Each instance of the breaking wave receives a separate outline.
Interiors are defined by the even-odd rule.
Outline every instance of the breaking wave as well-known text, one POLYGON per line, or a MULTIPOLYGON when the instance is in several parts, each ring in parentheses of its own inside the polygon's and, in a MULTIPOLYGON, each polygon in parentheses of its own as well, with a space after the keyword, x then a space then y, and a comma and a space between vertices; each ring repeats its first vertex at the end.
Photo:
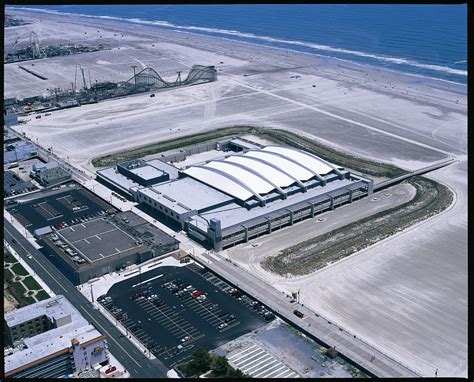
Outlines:
MULTIPOLYGON (((403 58, 393 57, 364 52, 340 48, 319 44, 295 40, 289 40, 270 37, 232 30, 193 26, 178 25, 170 22, 157 20, 153 21, 136 18, 125 18, 101 15, 90 15, 79 13, 59 12, 61 11, 21 7, 9 7, 12 9, 18 9, 34 11, 53 14, 66 15, 115 20, 135 23, 139 24, 152 25, 180 30, 197 31, 238 37, 289 45, 296 46, 300 46, 324 52, 329 52, 374 59, 382 62, 386 62, 399 65, 405 65, 418 68, 425 69, 451 74, 463 76, 467 76, 467 70, 462 70, 439 65, 420 63, 416 61, 403 58)), ((458 61, 456 64, 467 62, 465 61, 458 61)))

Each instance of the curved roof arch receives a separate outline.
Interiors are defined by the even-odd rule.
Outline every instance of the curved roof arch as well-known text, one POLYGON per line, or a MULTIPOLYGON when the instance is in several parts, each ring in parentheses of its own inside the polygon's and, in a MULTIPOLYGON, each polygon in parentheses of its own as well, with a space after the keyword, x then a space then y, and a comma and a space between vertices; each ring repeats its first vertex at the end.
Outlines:
POLYGON ((204 164, 191 166, 182 172, 194 178, 236 198, 245 201, 253 197, 263 203, 262 195, 275 191, 286 196, 285 188, 295 184, 306 190, 305 182, 316 177, 324 187, 325 183, 324 175, 334 171, 340 175, 341 173, 337 167, 326 161, 314 155, 295 148, 274 145, 270 145, 260 149, 254 149, 241 154, 230 155, 224 159, 212 160, 204 164))
POLYGON ((287 172, 284 168, 278 167, 276 164, 261 158, 256 157, 247 155, 234 155, 227 158, 226 161, 230 161, 250 166, 261 173, 265 173, 265 175, 280 187, 287 187, 293 184, 293 183, 297 183, 300 187, 304 187, 300 180, 291 174, 287 172))
POLYGON ((315 176, 315 172, 314 172, 290 158, 288 158, 279 153, 269 151, 259 150, 251 150, 244 155, 259 158, 274 163, 278 167, 285 170, 285 172, 293 174, 294 176, 302 181, 305 181, 315 176))
POLYGON ((243 181, 238 179, 222 170, 202 165, 194 165, 183 171, 186 174, 221 191, 244 201, 249 199, 254 196, 260 201, 263 201, 260 195, 253 190, 250 186, 243 181))
POLYGON ((262 150, 278 153, 292 158, 300 163, 304 163, 320 175, 325 175, 334 170, 336 170, 339 174, 339 170, 335 166, 324 160, 314 155, 304 151, 296 148, 280 146, 276 145, 268 145, 262 150))
MULTIPOLYGON (((230 157, 225 160, 215 160, 211 163, 221 163, 225 166, 233 166, 241 170, 251 174, 264 181, 266 184, 271 186, 270 192, 276 189, 279 193, 284 194, 284 191, 268 177, 265 171, 259 171, 255 169, 251 166, 240 161, 236 161, 228 160, 233 157, 230 157)), ((260 194, 264 193, 268 193, 270 191, 261 192, 259 191, 260 194)))
POLYGON ((260 176, 254 172, 248 170, 239 166, 234 163, 228 162, 221 160, 217 161, 215 160, 206 164, 204 167, 207 167, 220 170, 226 173, 243 182, 247 185, 256 193, 261 194, 265 194, 271 192, 275 187, 272 183, 268 182, 264 177, 260 176))

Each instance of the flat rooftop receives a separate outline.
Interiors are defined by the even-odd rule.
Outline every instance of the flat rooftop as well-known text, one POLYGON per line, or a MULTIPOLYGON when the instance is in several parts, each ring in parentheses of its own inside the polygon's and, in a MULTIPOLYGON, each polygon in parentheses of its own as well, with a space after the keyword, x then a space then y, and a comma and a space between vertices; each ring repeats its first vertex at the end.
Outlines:
POLYGON ((115 167, 112 167, 96 171, 100 175, 116 186, 128 192, 132 187, 142 188, 143 186, 129 178, 118 172, 115 167))
POLYGON ((62 229, 57 231, 58 236, 65 241, 89 262, 92 263, 107 257, 113 256, 136 247, 135 239, 112 222, 98 218, 93 220, 62 229))
POLYGON ((223 203, 230 203, 233 199, 229 196, 206 185, 189 177, 185 177, 177 180, 168 182, 145 189, 139 191, 154 200, 158 201, 162 204, 169 206, 169 208, 178 213, 183 213, 194 210, 200 211, 223 203))
POLYGON ((165 162, 158 159, 154 159, 152 160, 146 161, 148 165, 152 166, 165 172, 169 174, 171 180, 172 179, 177 179, 179 175, 178 170, 176 167, 170 164, 165 162))
POLYGON ((165 172, 153 166, 146 164, 148 165, 128 170, 143 179, 146 180, 155 179, 153 178, 159 177, 165 174, 165 172))
POLYGON ((71 346, 71 340, 75 338, 82 344, 102 337, 101 333, 96 330, 70 303, 67 299, 60 295, 32 305, 10 312, 16 314, 20 311, 29 311, 34 312, 34 318, 42 315, 41 309, 46 309, 45 305, 57 302, 52 306, 56 306, 55 310, 62 310, 72 315, 72 322, 37 335, 33 337, 24 339, 23 342, 26 346, 25 350, 18 351, 6 356, 4 360, 5 373, 7 373, 42 359, 50 357, 54 354, 63 351, 71 346), (39 307, 40 311, 36 311, 39 307))
POLYGON ((62 296, 56 296, 12 311, 4 314, 4 319, 10 328, 43 315, 53 318, 57 320, 64 317, 71 315, 73 320, 81 318, 79 312, 62 296))

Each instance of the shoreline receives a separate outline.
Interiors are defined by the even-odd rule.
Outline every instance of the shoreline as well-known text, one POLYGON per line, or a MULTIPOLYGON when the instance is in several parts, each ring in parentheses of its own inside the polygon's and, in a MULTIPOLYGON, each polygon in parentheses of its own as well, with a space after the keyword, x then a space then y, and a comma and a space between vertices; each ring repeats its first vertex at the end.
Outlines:
MULTIPOLYGON (((83 21, 80 19, 93 19, 102 23, 112 23, 125 24, 129 26, 139 25, 140 27, 157 29, 163 31, 191 35, 198 38, 203 38, 203 37, 236 43, 249 45, 260 48, 276 49, 282 51, 289 51, 295 54, 302 54, 320 58, 326 60, 334 60, 341 61, 348 64, 362 67, 371 70, 382 71, 405 76, 417 77, 429 81, 441 81, 453 85, 462 85, 467 93, 467 73, 465 83, 427 75, 414 73, 393 68, 389 68, 371 63, 362 62, 323 54, 308 52, 300 50, 275 46, 269 44, 246 41, 238 38, 238 34, 235 34, 236 38, 225 37, 211 34, 212 33, 218 34, 218 31, 214 32, 200 33, 187 30, 188 26, 181 26, 167 25, 165 21, 156 21, 137 19, 128 19, 114 16, 96 15, 90 15, 78 13, 62 12, 54 10, 46 10, 35 8, 9 7, 4 10, 14 12, 22 12, 31 13, 36 16, 40 14, 58 17, 64 16, 78 19, 78 21, 83 21)), ((280 42, 279 39, 268 36, 243 36, 251 33, 235 31, 242 34, 241 38, 251 38, 271 41, 275 39, 277 43, 282 43, 300 45, 305 43, 296 40, 293 42, 289 40, 280 42)), ((436 64, 420 64, 423 65, 432 65, 437 66, 436 64)), ((196 29, 205 27, 191 27, 196 29)), ((391 56, 386 58, 396 59, 391 56)), ((457 75, 462 76, 461 74, 451 73, 457 75)), ((425 69, 436 71, 435 69, 425 69)), ((403 63, 402 65, 411 65, 403 63)), ((372 55, 368 52, 367 55, 372 55)))

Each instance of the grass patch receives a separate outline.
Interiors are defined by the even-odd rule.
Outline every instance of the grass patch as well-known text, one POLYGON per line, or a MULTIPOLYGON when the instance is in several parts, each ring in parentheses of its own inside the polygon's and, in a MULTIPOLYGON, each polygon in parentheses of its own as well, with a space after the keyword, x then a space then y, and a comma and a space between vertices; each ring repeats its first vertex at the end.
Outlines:
POLYGON ((212 371, 205 378, 221 378, 225 380, 239 378, 250 378, 238 369, 231 367, 225 357, 209 354, 204 348, 198 348, 193 352, 191 361, 176 365, 175 368, 186 378, 199 378, 199 376, 207 372, 212 371))
POLYGON ((16 275, 25 276, 29 274, 26 270, 20 263, 15 263, 11 268, 11 269, 16 275))
POLYGON ((36 300, 32 297, 26 297, 25 300, 26 305, 28 305, 36 303, 36 300))
POLYGON ((408 180, 416 189, 415 198, 399 206, 377 213, 324 234, 289 247, 281 251, 275 256, 269 257, 261 262, 262 267, 267 270, 283 276, 290 275, 303 275, 311 273, 324 267, 328 264, 339 260, 390 236, 414 224, 443 211, 450 205, 453 199, 453 194, 447 187, 430 179, 418 176, 408 180))
POLYGON ((102 167, 111 166, 121 162, 139 158, 167 151, 180 149, 184 147, 201 143, 212 140, 234 135, 245 134, 253 132, 255 128, 248 126, 234 126, 232 127, 222 128, 202 133, 194 134, 163 141, 141 146, 124 151, 121 151, 94 158, 91 162, 94 167, 102 167))
POLYGON ((313 138, 306 137, 295 133, 279 129, 274 129, 251 126, 231 126, 210 131, 186 136, 133 148, 125 151, 116 152, 95 158, 91 161, 94 167, 103 167, 112 166, 118 163, 151 155, 171 150, 181 149, 187 146, 194 145, 208 141, 239 135, 251 134, 282 144, 291 146, 305 150, 333 163, 369 175, 381 177, 395 177, 406 173, 407 172, 392 165, 378 162, 361 157, 357 157, 319 142, 313 138))
POLYGON ((4 268, 4 282, 5 280, 8 284, 9 283, 13 280, 14 276, 10 270, 8 269, 4 268))
POLYGON ((41 290, 42 288, 35 279, 31 276, 29 276, 23 280, 24 285, 29 289, 32 290, 41 290))
POLYGON ((46 291, 42 290, 41 290, 37 293, 36 297, 39 301, 47 299, 50 297, 48 293, 46 291))

